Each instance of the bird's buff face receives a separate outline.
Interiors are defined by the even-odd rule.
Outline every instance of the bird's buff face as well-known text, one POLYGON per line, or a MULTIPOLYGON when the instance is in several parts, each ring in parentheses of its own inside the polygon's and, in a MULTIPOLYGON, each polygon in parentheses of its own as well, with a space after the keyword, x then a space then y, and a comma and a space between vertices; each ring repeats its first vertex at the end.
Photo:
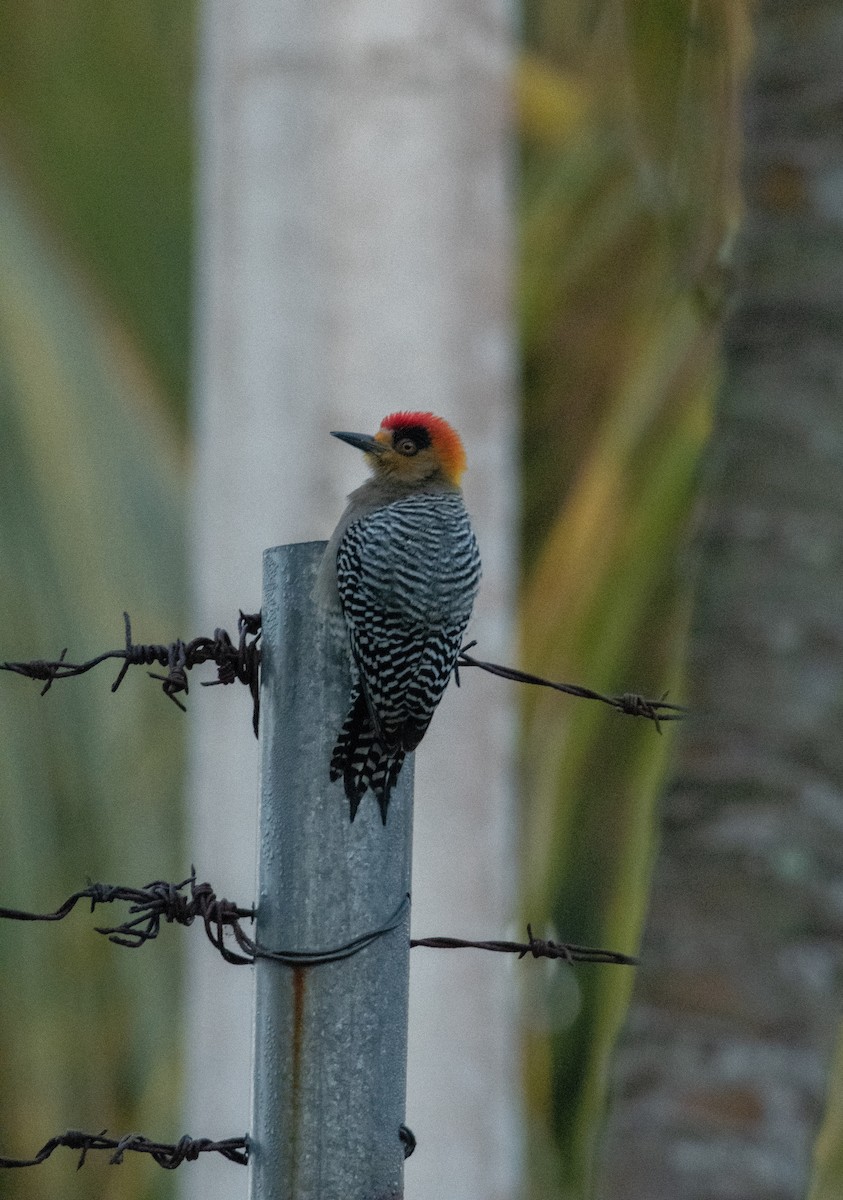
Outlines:
POLYGON ((437 478, 457 487, 466 466, 465 453, 459 435, 448 423, 430 413, 400 412, 386 417, 374 437, 342 432, 333 435, 364 451, 368 463, 376 476, 393 479, 412 486, 437 478))

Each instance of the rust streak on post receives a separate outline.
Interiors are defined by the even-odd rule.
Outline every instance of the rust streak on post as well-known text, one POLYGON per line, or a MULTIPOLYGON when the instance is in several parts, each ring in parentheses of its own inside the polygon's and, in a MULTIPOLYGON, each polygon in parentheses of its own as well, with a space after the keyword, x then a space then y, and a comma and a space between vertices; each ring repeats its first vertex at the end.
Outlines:
POLYGON ((307 967, 293 967, 293 1014, 291 1088, 292 1096, 291 1113, 292 1119, 290 1133, 291 1144, 290 1151, 292 1178, 291 1192, 294 1196, 297 1192, 300 1145, 299 1133, 301 1114, 300 1108, 302 1061, 302 1051, 304 1028, 304 1009, 307 967))

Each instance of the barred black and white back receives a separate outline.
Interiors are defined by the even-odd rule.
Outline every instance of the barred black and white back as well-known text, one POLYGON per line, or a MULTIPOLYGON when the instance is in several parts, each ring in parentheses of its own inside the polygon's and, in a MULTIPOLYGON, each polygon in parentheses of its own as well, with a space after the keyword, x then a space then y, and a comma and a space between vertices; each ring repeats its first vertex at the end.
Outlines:
POLYGON ((336 580, 358 676, 352 695, 350 710, 333 752, 330 768, 331 779, 342 778, 353 819, 366 788, 373 790, 385 822, 390 795, 407 752, 414 750, 423 736, 452 673, 480 581, 479 552, 460 492, 454 491, 419 492, 370 511, 347 526, 337 547, 336 580))

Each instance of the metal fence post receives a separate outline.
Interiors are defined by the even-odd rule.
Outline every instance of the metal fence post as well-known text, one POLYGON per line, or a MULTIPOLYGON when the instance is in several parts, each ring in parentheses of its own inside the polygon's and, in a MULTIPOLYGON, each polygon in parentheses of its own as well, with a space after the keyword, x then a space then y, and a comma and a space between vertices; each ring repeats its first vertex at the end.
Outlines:
MULTIPOLYGON (((408 759, 391 803, 385 829, 372 796, 367 795, 352 826, 341 784, 328 782, 330 751, 348 705, 350 667, 320 621, 310 593, 325 543, 303 543, 265 551, 262 621, 261 756, 257 937, 260 946, 288 950, 328 950, 385 925, 409 890, 412 817, 412 760, 408 759)), ((405 1109, 409 946, 409 905, 397 927, 351 957, 331 964, 291 967, 264 960, 257 963, 250 1185, 250 1200, 399 1200, 403 1195, 403 1150, 399 1135, 405 1109)))

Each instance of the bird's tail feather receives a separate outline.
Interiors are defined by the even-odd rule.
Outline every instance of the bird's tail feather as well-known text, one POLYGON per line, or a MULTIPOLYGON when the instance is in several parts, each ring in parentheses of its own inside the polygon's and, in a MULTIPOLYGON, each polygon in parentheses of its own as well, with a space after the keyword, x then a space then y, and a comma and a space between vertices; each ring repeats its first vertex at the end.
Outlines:
POLYGON ((399 775, 405 756, 405 750, 400 746, 385 746, 373 728, 364 694, 356 688, 351 707, 333 750, 330 767, 330 779, 335 780, 342 778, 346 795, 349 801, 351 821, 355 818, 361 800, 367 789, 371 789, 376 798, 385 825, 390 796, 399 775))

